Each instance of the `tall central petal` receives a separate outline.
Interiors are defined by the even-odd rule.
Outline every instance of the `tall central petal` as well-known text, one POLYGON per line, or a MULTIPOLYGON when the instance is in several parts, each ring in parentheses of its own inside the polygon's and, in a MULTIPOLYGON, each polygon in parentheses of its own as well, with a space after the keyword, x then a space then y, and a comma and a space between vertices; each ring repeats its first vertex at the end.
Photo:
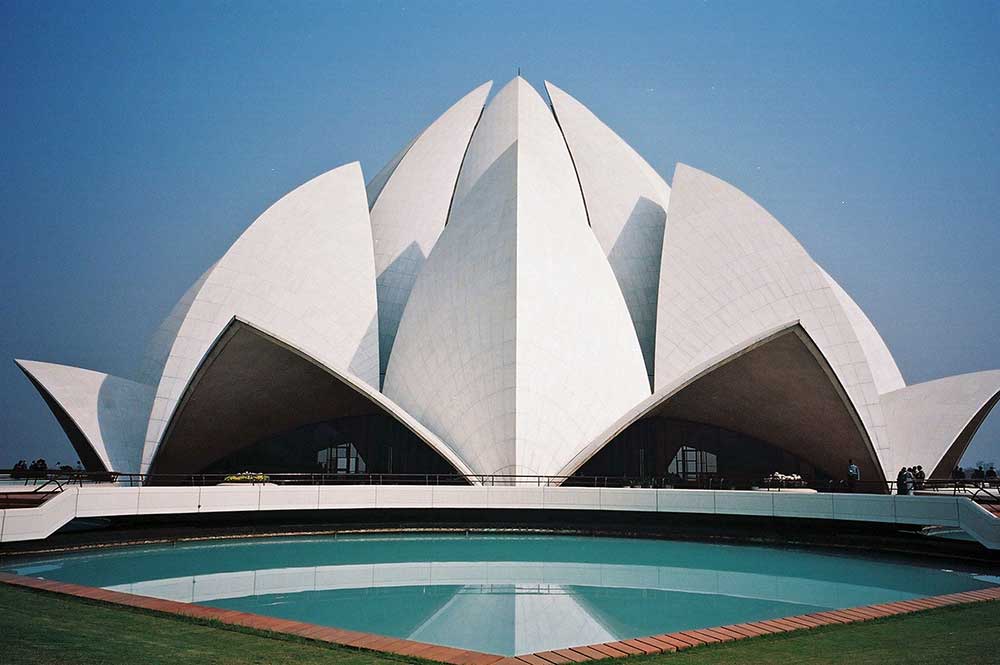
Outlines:
POLYGON ((588 226, 579 183, 559 127, 539 94, 519 77, 507 85, 488 106, 474 134, 459 177, 448 223, 418 278, 402 318, 386 376, 384 392, 451 445, 470 467, 480 473, 553 474, 617 417, 650 393, 643 358, 623 297, 601 248, 588 226))

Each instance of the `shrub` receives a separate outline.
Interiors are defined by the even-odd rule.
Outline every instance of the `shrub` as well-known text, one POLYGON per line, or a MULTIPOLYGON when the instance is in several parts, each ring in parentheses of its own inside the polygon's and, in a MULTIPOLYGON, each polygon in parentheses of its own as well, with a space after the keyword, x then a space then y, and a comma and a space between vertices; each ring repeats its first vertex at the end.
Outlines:
POLYGON ((269 481, 269 476, 262 473, 245 471, 235 474, 230 474, 225 477, 224 482, 229 483, 263 483, 269 481))

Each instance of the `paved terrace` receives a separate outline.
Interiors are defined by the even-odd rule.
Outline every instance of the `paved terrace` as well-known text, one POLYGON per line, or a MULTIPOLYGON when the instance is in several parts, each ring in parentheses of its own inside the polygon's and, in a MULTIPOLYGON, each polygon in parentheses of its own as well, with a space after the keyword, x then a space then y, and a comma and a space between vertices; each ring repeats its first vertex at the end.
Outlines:
POLYGON ((797 492, 587 487, 404 485, 228 485, 175 487, 155 486, 121 487, 109 483, 66 487, 37 506, 0 509, 0 543, 45 539, 74 518, 306 510, 329 511, 361 509, 491 509, 620 511, 792 518, 959 528, 990 550, 1000 550, 1000 517, 964 496, 907 496, 851 493, 801 493, 797 492))

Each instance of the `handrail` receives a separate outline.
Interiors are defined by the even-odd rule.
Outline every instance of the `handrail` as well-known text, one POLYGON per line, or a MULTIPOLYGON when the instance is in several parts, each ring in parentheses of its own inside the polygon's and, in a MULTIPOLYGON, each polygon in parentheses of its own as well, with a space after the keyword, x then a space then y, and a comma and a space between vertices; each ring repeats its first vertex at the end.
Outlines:
MULTIPOLYGON (((749 477, 727 478, 714 474, 700 474, 691 479, 680 479, 675 476, 589 476, 494 474, 406 474, 378 473, 344 474, 320 472, 263 473, 264 478, 238 484, 318 485, 457 485, 571 487, 717 489, 753 488, 772 491, 808 489, 820 492, 843 492, 889 494, 897 494, 896 481, 819 481, 756 479, 749 477)), ((154 474, 47 470, 12 475, 12 469, 0 469, 0 475, 43 483, 31 491, 39 492, 53 485, 60 491, 68 484, 83 484, 95 483, 134 487, 148 485, 202 486, 226 484, 227 473, 154 474)), ((912 491, 923 494, 938 494, 965 495, 979 503, 1000 503, 1000 479, 926 480, 913 484, 912 491)))
POLYGON ((39 486, 36 486, 30 493, 39 493, 51 484, 55 484, 57 493, 63 491, 64 487, 58 478, 49 478, 46 482, 39 486))
POLYGON ((974 490, 970 498, 979 503, 1000 503, 1000 485, 995 484, 980 483, 974 490))

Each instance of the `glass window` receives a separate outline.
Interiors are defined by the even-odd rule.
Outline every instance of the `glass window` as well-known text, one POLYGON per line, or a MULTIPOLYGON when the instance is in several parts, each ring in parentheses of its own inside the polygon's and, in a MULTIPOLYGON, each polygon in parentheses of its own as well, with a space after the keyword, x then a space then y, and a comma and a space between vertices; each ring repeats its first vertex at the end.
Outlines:
POLYGON ((366 465, 355 446, 350 442, 338 444, 328 448, 322 449, 317 452, 317 463, 321 465, 327 473, 349 474, 364 473, 366 469, 366 465))
POLYGON ((696 481, 698 476, 717 473, 717 455, 687 446, 682 446, 668 466, 668 472, 676 475, 687 481, 696 481))

